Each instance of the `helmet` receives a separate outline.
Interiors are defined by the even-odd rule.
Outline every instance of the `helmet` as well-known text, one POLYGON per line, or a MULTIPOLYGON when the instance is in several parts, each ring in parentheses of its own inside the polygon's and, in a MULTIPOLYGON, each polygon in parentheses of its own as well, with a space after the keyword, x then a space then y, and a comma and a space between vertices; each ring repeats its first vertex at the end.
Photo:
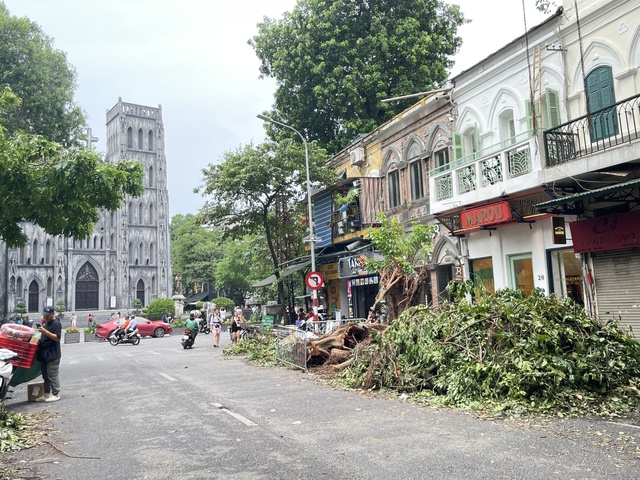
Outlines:
POLYGON ((198 310, 196 310, 192 312, 195 317, 198 318, 201 316, 201 312, 198 310))
POLYGON ((190 318, 194 318, 195 315, 193 311, 191 311, 190 314, 190 318))

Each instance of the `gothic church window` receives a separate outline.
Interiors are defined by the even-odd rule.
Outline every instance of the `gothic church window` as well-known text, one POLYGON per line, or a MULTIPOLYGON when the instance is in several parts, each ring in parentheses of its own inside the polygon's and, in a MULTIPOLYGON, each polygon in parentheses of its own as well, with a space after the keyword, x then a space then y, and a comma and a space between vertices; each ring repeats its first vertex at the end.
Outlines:
POLYGON ((141 202, 139 206, 138 218, 139 224, 144 224, 144 206, 141 202))
POLYGON ((149 224, 154 224, 154 215, 155 217, 154 206, 152 202, 149 206, 149 224))
POLYGON ((149 130, 148 133, 148 149, 149 151, 153 151, 154 147, 154 141, 153 130, 149 130))
POLYGON ((23 296, 23 281, 21 277, 18 277, 17 281, 16 282, 16 296, 22 300, 23 296))
POLYGON ((131 149, 132 147, 133 149, 133 131, 131 127, 130 126, 127 130, 127 147, 131 149))
POLYGON ((28 303, 28 312, 40 312, 39 292, 40 288, 35 279, 29 284, 28 303))
POLYGON ((38 241, 34 240, 32 244, 31 261, 32 259, 31 263, 36 264, 38 264, 38 241))
POLYGON ((75 308, 79 310, 96 309, 99 307, 99 277, 97 271, 90 262, 86 262, 79 270, 76 279, 76 295, 75 308))
POLYGON ((138 131, 138 150, 142 150, 144 149, 143 138, 143 131, 144 130, 140 129, 138 131))
POLYGON ((47 282, 46 295, 49 297, 53 296, 53 281, 51 277, 47 277, 47 282))
POLYGON ((149 187, 154 187, 154 183, 155 183, 153 166, 151 166, 149 167, 148 176, 148 183, 149 187))
POLYGON ((47 240, 45 247, 45 263, 49 266, 52 262, 52 254, 51 256, 52 249, 52 245, 50 240, 47 240))
POLYGON ((133 224, 134 222, 134 216, 133 203, 131 202, 129 202, 128 209, 128 220, 129 224, 133 224))

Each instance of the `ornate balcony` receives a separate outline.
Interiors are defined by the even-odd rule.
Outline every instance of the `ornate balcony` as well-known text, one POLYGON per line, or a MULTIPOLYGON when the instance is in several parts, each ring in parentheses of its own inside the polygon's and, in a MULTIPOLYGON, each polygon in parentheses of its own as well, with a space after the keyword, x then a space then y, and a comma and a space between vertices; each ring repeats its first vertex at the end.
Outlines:
POLYGON ((481 191, 485 188, 519 177, 532 172, 532 132, 530 131, 489 147, 464 158, 432 170, 429 175, 432 182, 432 198, 436 203, 463 195, 481 191))
POLYGON ((551 167, 572 161, 622 144, 629 143, 640 138, 640 93, 613 105, 576 119, 544 132, 544 141, 546 153, 546 166, 551 167))

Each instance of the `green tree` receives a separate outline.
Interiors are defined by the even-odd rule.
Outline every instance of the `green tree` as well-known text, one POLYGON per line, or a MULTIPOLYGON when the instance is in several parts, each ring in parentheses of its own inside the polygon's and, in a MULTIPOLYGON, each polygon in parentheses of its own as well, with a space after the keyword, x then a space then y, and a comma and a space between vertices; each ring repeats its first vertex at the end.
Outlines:
POLYGON ((462 43, 456 29, 466 21, 458 7, 439 0, 300 0, 292 12, 288 12, 279 20, 266 17, 258 26, 259 33, 249 41, 261 63, 260 76, 276 78, 277 86, 273 117, 295 127, 333 153, 341 149, 358 134, 371 131, 410 105, 410 101, 381 104, 382 99, 430 90, 443 84, 453 63, 450 57, 456 53, 462 43))
POLYGON ((224 290, 230 294, 232 298, 242 298, 244 301, 244 295, 250 288, 251 267, 253 263, 250 247, 253 240, 251 238, 238 242, 230 242, 226 244, 225 255, 217 264, 215 268, 216 288, 224 290))
POLYGON ((143 169, 139 162, 104 163, 96 153, 86 149, 66 148, 39 135, 30 135, 19 131, 9 135, 3 124, 3 113, 19 104, 19 99, 10 91, 6 89, 0 92, 0 182, 0 196, 2 203, 0 210, 0 237, 11 247, 24 245, 27 239, 21 228, 21 222, 28 221, 36 223, 51 235, 62 235, 84 239, 93 232, 94 224, 99 218, 99 209, 115 210, 121 206, 125 195, 139 196, 143 191, 142 181, 143 169))
POLYGON ((8 131, 12 133, 19 130, 44 136, 53 141, 69 146, 81 135, 85 122, 85 115, 74 99, 76 84, 76 71, 67 62, 66 54, 54 48, 52 39, 45 34, 38 25, 28 19, 11 16, 5 4, 0 0, 0 85, 10 87, 23 101, 20 108, 13 110, 3 122, 8 131))
POLYGON ((415 304, 421 288, 427 283, 428 273, 427 268, 415 266, 427 259, 432 251, 432 240, 436 231, 433 225, 428 226, 414 222, 408 234, 397 218, 389 219, 385 214, 381 213, 377 215, 381 223, 380 228, 371 230, 368 236, 374 246, 381 254, 383 258, 371 258, 367 260, 366 265, 369 270, 378 271, 380 278, 379 290, 374 305, 384 299, 387 305, 387 321, 394 320, 407 308, 415 304))
MULTIPOLYGON (((278 276, 278 267, 285 260, 295 259, 300 251, 296 251, 296 256, 286 259, 282 258, 283 249, 278 248, 280 240, 297 234, 295 244, 302 249, 302 224, 306 217, 298 217, 299 209, 306 196, 306 174, 304 150, 301 145, 285 140, 280 142, 269 142, 256 146, 252 144, 240 147, 235 151, 225 152, 222 163, 211 165, 202 171, 206 182, 197 191, 210 198, 200 212, 200 221, 206 224, 220 226, 233 240, 251 234, 264 236, 268 247, 272 270, 278 276)), ((309 146, 309 176, 315 184, 327 184, 335 181, 335 173, 323 167, 326 153, 311 142, 309 146)), ((285 304, 284 288, 278 280, 278 296, 281 304, 285 304)))
POLYGON ((207 229, 198 224, 194 215, 188 214, 186 215, 175 215, 172 219, 170 227, 171 233, 171 249, 173 270, 176 275, 181 274, 183 281, 184 294, 192 293, 193 286, 198 283, 215 283, 214 273, 216 263, 224 256, 224 248, 220 231, 216 229, 207 229))

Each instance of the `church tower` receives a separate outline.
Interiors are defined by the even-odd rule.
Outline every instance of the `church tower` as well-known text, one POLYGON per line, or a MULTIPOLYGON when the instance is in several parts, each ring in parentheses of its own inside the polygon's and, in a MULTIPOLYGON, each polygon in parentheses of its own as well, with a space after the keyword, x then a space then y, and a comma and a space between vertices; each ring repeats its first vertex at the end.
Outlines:
POLYGON ((107 146, 106 161, 135 160, 142 164, 144 172, 144 194, 138 198, 127 197, 123 208, 117 213, 118 217, 111 225, 111 234, 117 238, 117 248, 109 269, 109 274, 114 279, 108 283, 113 288, 112 297, 125 299, 126 305, 133 305, 134 299, 140 299, 144 306, 155 298, 171 296, 172 277, 170 257, 169 218, 169 207, 162 107, 155 108, 123 102, 120 97, 117 104, 107 112, 107 146))
MULTIPOLYGON (((116 211, 101 210, 92 235, 85 239, 79 239, 48 235, 38 226, 28 222, 20 224, 29 241, 23 248, 9 248, 0 240, 0 319, 13 316, 17 305, 23 302, 28 314, 39 314, 45 306, 56 306, 60 301, 67 311, 88 312, 104 317, 115 311, 125 311, 134 307, 134 300, 139 299, 145 307, 155 298, 171 298, 173 285, 170 252, 169 221, 169 209, 162 109, 126 103, 119 99, 117 104, 107 112, 107 149, 105 161, 135 160, 143 165, 144 194, 138 198, 126 197, 123 206, 116 211)), ((87 143, 98 141, 88 132, 87 143)))

